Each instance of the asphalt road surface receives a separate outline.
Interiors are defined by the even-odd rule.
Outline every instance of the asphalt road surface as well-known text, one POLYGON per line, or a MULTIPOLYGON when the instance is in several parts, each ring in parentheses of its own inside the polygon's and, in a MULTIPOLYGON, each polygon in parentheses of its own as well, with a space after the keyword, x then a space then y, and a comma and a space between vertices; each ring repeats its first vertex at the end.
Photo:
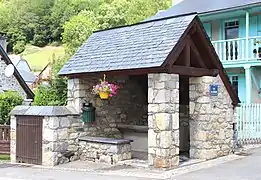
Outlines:
MULTIPOLYGON (((173 177, 170 179, 177 180, 261 180, 261 148, 253 150, 249 152, 251 153, 244 158, 232 161, 205 169, 202 169, 197 171, 184 174, 180 176, 173 177)), ((143 178, 133 177, 129 177, 117 175, 104 175, 98 174, 94 172, 87 172, 65 171, 57 170, 43 169, 28 167, 18 167, 13 165, 7 166, 0 163, 0 180, 124 180, 152 180, 151 177, 143 178)))

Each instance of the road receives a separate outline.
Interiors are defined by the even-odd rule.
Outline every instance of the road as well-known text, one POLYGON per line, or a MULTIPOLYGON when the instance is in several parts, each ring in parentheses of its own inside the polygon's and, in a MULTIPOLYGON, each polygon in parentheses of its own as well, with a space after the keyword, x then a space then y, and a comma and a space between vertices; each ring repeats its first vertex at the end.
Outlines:
POLYGON ((0 168, 0 180, 123 180, 121 179, 128 180, 152 180, 154 179, 145 178, 125 177, 121 176, 109 175, 100 175, 96 174, 93 172, 84 172, 66 171, 52 170, 48 169, 26 168, 8 167, 10 168, 3 168, 5 169, 0 168))
MULTIPOLYGON (((250 155, 243 158, 207 168, 181 175, 181 176, 172 177, 171 180, 261 180, 261 148, 257 148, 259 149, 252 150, 250 155)), ((82 180, 123 180, 153 180, 151 176, 149 176, 146 178, 130 177, 122 176, 117 174, 111 175, 104 175, 98 174, 94 172, 86 172, 66 171, 58 170, 44 169, 29 167, 19 167, 12 165, 8 167, 4 166, 0 164, 0 180, 69 180, 73 179, 82 180)))
POLYGON ((185 174, 181 176, 171 178, 171 179, 176 180, 261 180, 261 148, 260 148, 250 151, 251 154, 242 159, 240 159, 226 163, 197 171, 185 174))

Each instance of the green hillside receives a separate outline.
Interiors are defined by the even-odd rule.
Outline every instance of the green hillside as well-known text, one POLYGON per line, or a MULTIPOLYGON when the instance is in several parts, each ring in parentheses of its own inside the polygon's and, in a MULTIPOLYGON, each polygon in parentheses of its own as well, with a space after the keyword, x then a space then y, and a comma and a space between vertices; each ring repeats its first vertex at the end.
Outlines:
POLYGON ((31 45, 27 46, 25 51, 22 54, 22 55, 28 62, 33 71, 40 71, 51 61, 53 57, 56 57, 63 56, 65 52, 64 53, 64 48, 61 46, 55 47, 57 46, 46 46, 42 48, 41 48, 34 46, 29 46, 31 45))

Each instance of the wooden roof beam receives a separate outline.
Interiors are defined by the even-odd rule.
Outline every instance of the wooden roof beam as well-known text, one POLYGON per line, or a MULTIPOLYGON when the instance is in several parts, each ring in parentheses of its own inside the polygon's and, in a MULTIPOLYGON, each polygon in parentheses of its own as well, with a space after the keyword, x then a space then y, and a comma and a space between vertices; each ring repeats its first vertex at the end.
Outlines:
POLYGON ((207 68, 207 67, 204 61, 197 48, 195 44, 191 38, 192 37, 189 37, 189 41, 191 48, 192 51, 196 57, 196 58, 198 61, 199 65, 203 68, 207 68))
POLYGON ((219 70, 217 69, 210 69, 200 68, 190 67, 174 65, 175 66, 171 67, 172 68, 167 71, 170 73, 189 76, 195 77, 208 76, 212 76, 214 77, 218 75, 219 74, 219 70))

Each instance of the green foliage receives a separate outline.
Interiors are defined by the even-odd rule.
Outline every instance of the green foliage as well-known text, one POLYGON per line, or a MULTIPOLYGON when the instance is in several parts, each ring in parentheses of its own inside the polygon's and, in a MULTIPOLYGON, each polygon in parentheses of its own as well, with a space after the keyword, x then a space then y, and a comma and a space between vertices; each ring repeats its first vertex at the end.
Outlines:
POLYGON ((46 86, 40 85, 42 86, 39 86, 35 93, 34 104, 35 105, 40 106, 44 106, 59 105, 59 101, 57 101, 56 94, 55 95, 55 90, 50 86, 46 86))
POLYGON ((93 7, 92 11, 88 10, 89 11, 83 10, 78 14, 74 16, 68 21, 63 25, 64 31, 62 34, 63 42, 66 46, 66 52, 73 54, 79 47, 83 42, 87 40, 91 33, 97 29, 105 29, 124 25, 136 23, 141 21, 153 15, 159 11, 168 8, 171 4, 171 0, 105 0, 100 2, 93 7))
POLYGON ((18 54, 23 52, 25 49, 26 44, 25 41, 17 41, 15 45, 14 44, 13 49, 14 53, 18 54))
POLYGON ((67 79, 62 77, 57 76, 58 72, 64 64, 66 59, 68 59, 68 57, 62 57, 64 58, 59 58, 57 59, 53 58, 52 65, 52 77, 50 81, 48 82, 50 86, 43 85, 39 86, 35 93, 34 104, 34 105, 41 106, 59 106, 66 105, 67 101, 67 79))
POLYGON ((17 92, 13 91, 7 91, 0 94, 0 124, 10 124, 10 113, 13 108, 18 105, 21 105, 23 101, 23 97, 17 92))
POLYGON ((66 45, 69 53, 73 52, 80 46, 83 41, 87 39, 93 30, 100 29, 104 29, 117 26, 135 23, 143 20, 148 17, 153 15, 159 11, 168 8, 171 4, 171 0, 0 0, 0 26, 1 32, 7 33, 10 49, 15 48, 15 52, 21 52, 24 48, 19 48, 21 44, 19 41, 42 47, 53 42, 59 42, 63 41, 66 45), (77 33, 74 36, 73 33, 77 33))
POLYGON ((10 160, 10 155, 2 154, 0 154, 0 160, 5 161, 10 160))
POLYGON ((70 21, 66 22, 64 26, 64 33, 62 33, 63 38, 63 42, 64 42, 66 47, 67 53, 72 54, 76 51, 79 46, 91 35, 93 31, 97 29, 98 25, 98 23, 95 19, 95 16, 93 12, 87 11, 83 11, 76 16, 72 17, 70 21))

